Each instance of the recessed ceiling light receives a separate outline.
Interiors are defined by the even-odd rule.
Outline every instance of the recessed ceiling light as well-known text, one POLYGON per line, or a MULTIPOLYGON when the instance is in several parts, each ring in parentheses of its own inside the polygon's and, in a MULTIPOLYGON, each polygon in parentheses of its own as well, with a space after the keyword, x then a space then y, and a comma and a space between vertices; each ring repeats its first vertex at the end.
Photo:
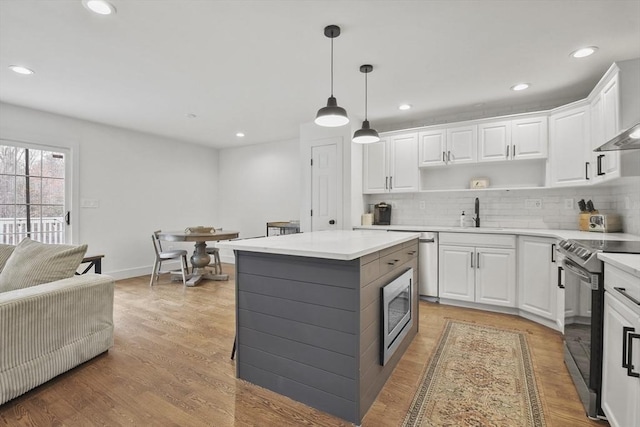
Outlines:
POLYGON ((594 46, 588 46, 590 47, 586 47, 578 49, 570 54, 571 57, 576 58, 582 58, 587 57, 595 53, 598 49, 598 47, 594 46))
POLYGON ((185 114, 186 117, 192 119, 196 118, 197 116, 196 114, 192 113, 189 113, 185 114))
POLYGON ((89 10, 95 13, 102 15, 106 15, 115 14, 116 10, 114 6, 110 3, 104 0, 83 0, 82 2, 85 7, 89 10))
POLYGON ((412 108, 412 105, 408 104, 403 104, 399 105, 398 109, 401 110, 408 110, 412 108))
POLYGON ((242 132, 237 132, 236 135, 238 137, 243 137, 246 135, 242 132))
POLYGON ((526 89, 530 87, 530 84, 526 83, 520 83, 511 87, 510 89, 514 91, 521 91, 526 89))
POLYGON ((34 74, 34 71, 30 69, 23 66, 15 65, 10 65, 9 68, 13 71, 19 74, 27 75, 31 75, 34 74))

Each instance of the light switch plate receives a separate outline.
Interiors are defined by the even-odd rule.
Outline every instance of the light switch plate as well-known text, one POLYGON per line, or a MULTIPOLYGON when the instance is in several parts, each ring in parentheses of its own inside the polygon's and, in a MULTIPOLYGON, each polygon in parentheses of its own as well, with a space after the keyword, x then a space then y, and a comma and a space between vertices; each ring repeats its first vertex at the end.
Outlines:
POLYGON ((542 203, 541 199, 526 199, 525 202, 525 208, 528 209, 541 209, 542 207, 542 203))
POLYGON ((97 199, 86 198, 82 198, 80 202, 81 209, 82 208, 99 208, 100 204, 99 200, 97 199))
POLYGON ((574 199, 572 198, 565 198, 564 201, 564 209, 573 209, 574 207, 574 199))

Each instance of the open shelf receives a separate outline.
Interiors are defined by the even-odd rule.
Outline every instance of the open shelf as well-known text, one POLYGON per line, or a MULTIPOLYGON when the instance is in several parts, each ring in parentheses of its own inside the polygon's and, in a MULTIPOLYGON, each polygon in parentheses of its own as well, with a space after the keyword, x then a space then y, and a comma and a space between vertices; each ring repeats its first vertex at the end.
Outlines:
POLYGON ((420 192, 457 191, 467 190, 474 191, 525 189, 535 189, 546 188, 546 159, 538 159, 536 160, 512 161, 458 165, 439 167, 428 167, 420 169, 420 192), (474 189, 470 188, 471 179, 488 179, 490 185, 483 189, 474 189))

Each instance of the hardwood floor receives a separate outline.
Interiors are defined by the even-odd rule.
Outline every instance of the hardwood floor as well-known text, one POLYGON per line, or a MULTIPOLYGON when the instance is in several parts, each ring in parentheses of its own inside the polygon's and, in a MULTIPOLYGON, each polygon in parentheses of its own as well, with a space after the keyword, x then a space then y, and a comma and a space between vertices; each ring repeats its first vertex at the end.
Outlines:
MULTIPOLYGON (((351 424, 292 400, 235 378, 235 363, 229 359, 235 328, 234 266, 224 265, 231 278, 228 282, 205 281, 196 287, 186 289, 178 282, 170 282, 167 275, 161 276, 159 284, 150 289, 147 276, 117 282, 115 297, 115 346, 106 353, 1 406, 0 424, 11 426, 116 426, 121 425, 164 426, 169 425, 192 426, 346 426, 351 424)), ((456 319, 519 330, 527 333, 548 426, 602 426, 606 424, 588 420, 563 362, 561 335, 544 327, 518 317, 420 302, 420 331, 362 422, 364 426, 398 426, 406 414, 423 371, 437 342, 446 319, 456 319)))

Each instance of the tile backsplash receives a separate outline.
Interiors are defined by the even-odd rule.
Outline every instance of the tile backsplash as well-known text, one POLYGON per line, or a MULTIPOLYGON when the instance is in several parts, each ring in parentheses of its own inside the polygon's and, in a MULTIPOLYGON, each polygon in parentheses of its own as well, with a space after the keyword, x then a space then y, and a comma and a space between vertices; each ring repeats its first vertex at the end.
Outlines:
POLYGON ((474 216, 474 201, 477 196, 480 201, 480 211, 481 225, 488 227, 531 228, 542 229, 578 229, 578 219, 579 209, 577 203, 580 199, 592 200, 596 209, 601 213, 615 213, 621 216, 623 224, 623 232, 640 235, 640 177, 631 177, 620 180, 614 185, 572 188, 457 191, 369 195, 365 197, 366 207, 383 201, 393 205, 391 224, 409 225, 458 226, 461 213, 464 209, 468 219, 474 216), (532 203, 538 200, 542 203, 539 208, 527 208, 527 202, 532 203), (568 199, 572 199, 571 208, 564 206, 568 199))

